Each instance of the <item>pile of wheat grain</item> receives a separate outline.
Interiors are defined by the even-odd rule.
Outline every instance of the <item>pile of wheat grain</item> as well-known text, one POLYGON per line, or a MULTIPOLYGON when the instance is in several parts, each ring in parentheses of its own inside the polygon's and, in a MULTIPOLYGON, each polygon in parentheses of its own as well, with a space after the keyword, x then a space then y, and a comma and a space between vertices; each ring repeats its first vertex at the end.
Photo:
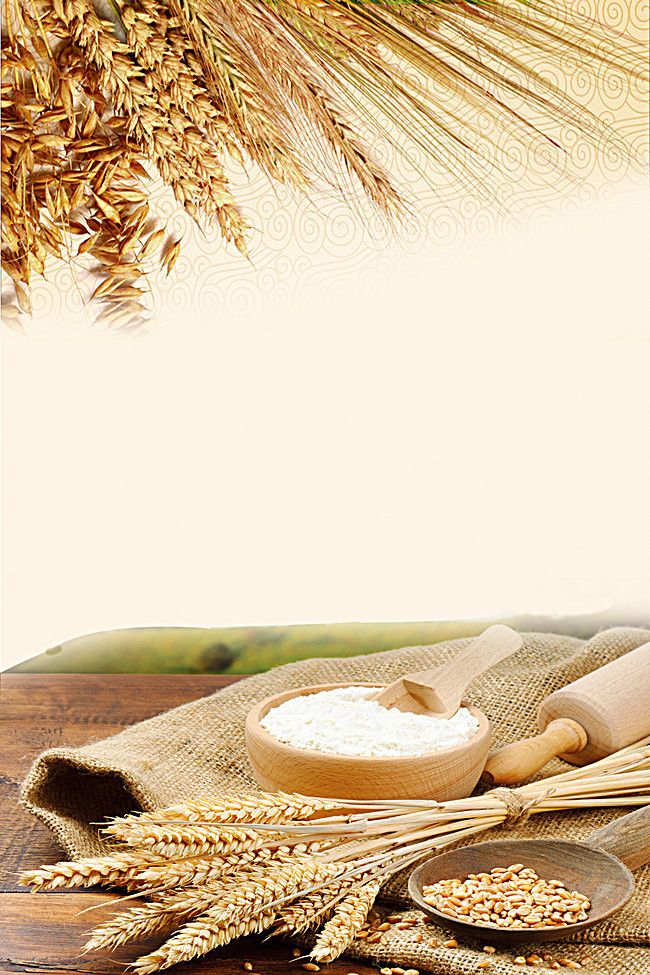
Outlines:
POLYGON ((120 887, 150 899, 125 908, 93 931, 86 949, 110 949, 141 937, 158 934, 165 939, 158 949, 135 960, 133 968, 142 975, 200 956, 240 936, 267 931, 279 936, 314 932, 315 942, 311 954, 315 962, 332 961, 350 946, 363 926, 385 879, 446 846, 511 819, 516 806, 529 815, 547 811, 650 804, 650 737, 600 762, 518 788, 439 803, 428 800, 368 802, 338 801, 283 794, 242 795, 188 802, 162 810, 126 816, 112 821, 104 830, 117 844, 110 855, 26 871, 20 880, 36 890, 102 885, 120 887))

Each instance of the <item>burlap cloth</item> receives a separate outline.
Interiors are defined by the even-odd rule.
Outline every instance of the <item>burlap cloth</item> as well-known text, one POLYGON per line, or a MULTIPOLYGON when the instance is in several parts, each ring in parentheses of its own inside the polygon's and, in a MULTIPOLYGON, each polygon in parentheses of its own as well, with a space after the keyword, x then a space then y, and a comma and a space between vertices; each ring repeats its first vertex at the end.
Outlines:
MULTIPOLYGON (((290 687, 340 681, 386 681, 452 658, 468 641, 456 640, 429 647, 415 647, 344 659, 313 659, 283 666, 131 727, 113 737, 77 748, 59 748, 46 751, 35 761, 23 786, 22 797, 26 806, 52 829, 68 853, 73 856, 98 854, 106 848, 92 822, 136 808, 148 809, 223 790, 250 789, 254 784, 244 745, 244 721, 250 707, 262 698, 290 687)), ((604 631, 588 641, 550 634, 525 633, 523 647, 516 655, 489 671, 469 688, 467 698, 490 717, 496 746, 536 732, 536 707, 547 694, 650 640, 650 630, 619 628, 604 631)), ((650 867, 636 873, 636 893, 628 905, 613 917, 581 934, 580 942, 539 946, 537 950, 576 960, 588 953, 587 971, 601 975, 650 975, 650 867)), ((388 946, 355 944, 352 955, 446 975, 483 971, 477 965, 488 957, 474 947, 462 946, 457 949, 433 948, 415 942, 414 933, 425 932, 428 939, 449 937, 429 923, 405 933, 388 946)), ((507 834, 582 839, 611 819, 612 810, 537 815, 507 834)), ((513 964, 514 953, 499 951, 491 957, 491 975, 509 975, 522 969, 513 964)), ((384 891, 383 905, 409 905, 402 878, 395 878, 384 891)), ((567 767, 557 760, 543 772, 547 775, 567 767)), ((495 830, 480 835, 476 841, 499 834, 495 830)))

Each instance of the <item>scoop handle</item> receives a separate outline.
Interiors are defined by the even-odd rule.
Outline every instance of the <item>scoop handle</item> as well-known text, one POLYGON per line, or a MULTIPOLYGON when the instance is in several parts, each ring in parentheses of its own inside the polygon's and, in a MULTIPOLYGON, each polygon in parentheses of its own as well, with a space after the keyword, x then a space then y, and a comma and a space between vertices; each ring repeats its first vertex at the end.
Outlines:
POLYGON ((587 844, 614 855, 633 871, 645 865, 650 862, 650 804, 633 812, 614 820, 592 834, 586 840, 587 844))
POLYGON ((405 694, 415 698, 425 709, 451 717, 459 707, 466 688, 478 676, 491 667, 512 654, 522 646, 524 640, 517 632, 502 624, 494 624, 486 629, 451 660, 446 663, 433 668, 409 674, 382 689, 373 699, 385 707, 395 706, 405 694))
POLYGON ((436 668, 407 676, 407 680, 429 686, 436 692, 443 693, 445 697, 457 695, 459 705, 467 687, 474 679, 521 648, 523 641, 521 635, 509 627, 502 624, 493 624, 486 629, 451 660, 436 668))
POLYGON ((514 785, 526 780, 542 768, 552 759, 562 754, 581 751, 587 745, 587 735, 581 725, 571 719, 561 718, 550 722, 543 733, 505 746, 489 755, 481 780, 484 785, 514 785))

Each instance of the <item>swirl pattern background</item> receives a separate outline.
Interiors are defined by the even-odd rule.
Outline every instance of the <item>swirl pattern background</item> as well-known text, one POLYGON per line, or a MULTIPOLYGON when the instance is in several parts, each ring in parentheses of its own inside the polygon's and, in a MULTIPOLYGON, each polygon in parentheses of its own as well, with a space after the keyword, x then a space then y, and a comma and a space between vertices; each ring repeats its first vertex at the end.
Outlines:
MULTIPOLYGON (((589 144, 571 124, 560 124, 554 134, 563 149, 557 149, 540 138, 526 145, 500 131, 494 117, 484 112, 473 120, 477 150, 499 173, 482 186, 462 185, 433 169, 415 145, 393 148, 386 142, 375 147, 409 201, 412 213, 398 226, 389 226, 347 182, 338 190, 335 179, 314 188, 309 197, 298 198, 285 187, 271 186, 266 178, 252 169, 232 173, 234 187, 251 225, 250 261, 226 250, 217 232, 198 228, 175 203, 170 191, 159 185, 154 196, 155 210, 168 221, 170 235, 183 238, 183 252, 171 275, 152 274, 151 318, 144 329, 155 330, 164 322, 179 325, 189 316, 218 321, 227 315, 284 307, 295 300, 340 296, 360 282, 380 281, 388 265, 402 262, 406 269, 414 256, 423 252, 444 261, 471 242, 497 242, 504 231, 551 219, 554 212, 592 204, 628 190, 635 176, 628 157, 614 145, 601 150, 589 144)), ((637 173, 647 165, 647 90, 644 81, 630 79, 615 69, 602 69, 596 81, 572 58, 550 72, 541 54, 528 62, 622 134, 633 147, 637 173)), ((80 270, 60 265, 49 268, 47 280, 33 282, 34 316, 24 327, 32 335, 92 327, 93 311, 86 302, 92 286, 80 270)), ((646 0, 602 0, 579 0, 574 6, 587 17, 599 16, 611 28, 641 40, 647 31, 648 13, 646 0)))

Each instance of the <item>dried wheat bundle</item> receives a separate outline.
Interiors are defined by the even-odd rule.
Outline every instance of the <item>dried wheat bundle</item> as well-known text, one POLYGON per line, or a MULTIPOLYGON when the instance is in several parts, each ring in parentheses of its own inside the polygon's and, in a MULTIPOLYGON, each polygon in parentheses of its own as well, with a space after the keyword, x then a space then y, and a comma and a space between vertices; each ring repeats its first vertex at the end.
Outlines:
POLYGON ((438 803, 431 800, 337 801, 287 794, 238 795, 186 802, 170 808, 126 816, 112 821, 104 832, 119 842, 108 856, 42 867, 22 874, 21 882, 38 890, 99 884, 126 888, 150 899, 125 908, 94 929, 85 949, 110 949, 155 933, 166 939, 158 949, 135 960, 134 970, 144 975, 199 957, 239 936, 270 930, 273 935, 317 933, 311 956, 318 962, 332 961, 348 948, 362 928, 385 879, 452 843, 467 840, 490 827, 513 823, 542 812, 650 804, 650 737, 603 760, 511 790, 499 789, 478 796, 438 803))
MULTIPOLYGON (((333 177, 348 196, 348 180, 354 181, 381 212, 393 217, 405 211, 405 200, 371 148, 377 139, 420 158, 419 168, 429 181, 456 180, 460 192, 489 185, 491 174, 504 166, 512 136, 531 149, 555 147, 565 123, 584 134, 601 150, 614 144, 625 152, 624 141, 550 78, 557 67, 561 78, 579 70, 584 91, 596 90, 605 72, 614 69, 633 79, 641 76, 645 58, 629 39, 613 34, 560 0, 245 0, 6 0, 6 27, 3 37, 3 266, 15 284, 14 316, 30 309, 29 285, 33 274, 43 274, 48 258, 75 262, 79 255, 90 254, 99 279, 93 294, 107 305, 102 321, 135 324, 142 313, 143 281, 165 233, 150 222, 149 203, 152 176, 159 175, 193 219, 216 223, 225 239, 246 254, 247 223, 230 191, 225 157, 259 166, 270 178, 302 190, 333 177)), ((170 270, 179 253, 179 241, 167 240, 162 252, 162 265, 170 270)))
MULTIPOLYGON (((146 157, 129 138, 123 119, 113 114, 96 71, 89 68, 79 48, 57 37, 56 25, 46 17, 36 20, 19 7, 3 39, 2 126, 2 268, 14 283, 16 305, 4 309, 8 316, 32 312, 29 289, 32 273, 44 274, 48 258, 63 260, 82 259, 94 279, 92 296, 102 304, 98 322, 128 328, 140 323, 144 310, 143 278, 163 246, 165 234, 149 214, 146 157)), ((171 246, 165 246, 162 259, 171 264, 171 246)))

